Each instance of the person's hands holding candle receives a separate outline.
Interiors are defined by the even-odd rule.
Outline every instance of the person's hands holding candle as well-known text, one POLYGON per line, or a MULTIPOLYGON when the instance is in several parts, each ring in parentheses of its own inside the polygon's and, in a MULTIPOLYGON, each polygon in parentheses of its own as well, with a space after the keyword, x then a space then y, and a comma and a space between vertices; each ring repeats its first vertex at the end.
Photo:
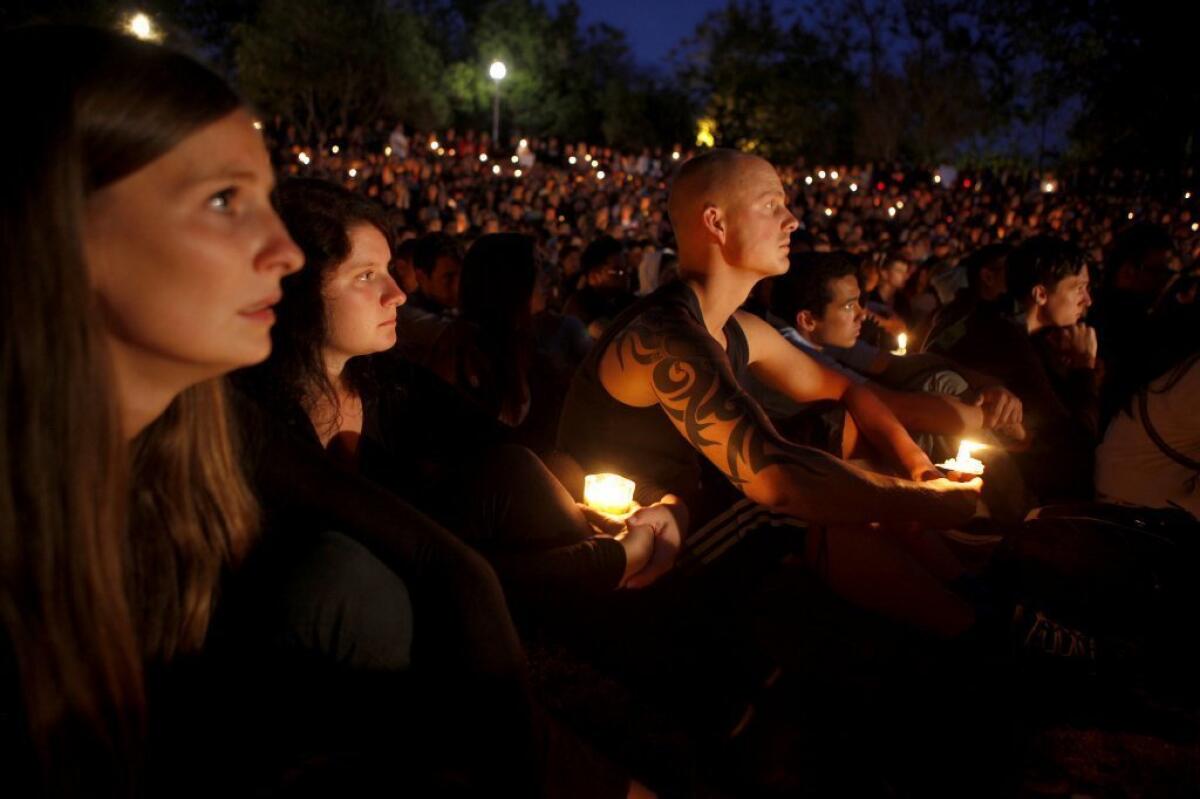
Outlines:
POLYGON ((653 529, 654 541, 653 553, 644 567, 624 580, 624 588, 642 588, 650 585, 672 568, 682 546, 683 532, 679 516, 676 510, 662 503, 657 504, 636 511, 629 516, 628 520, 631 530, 636 526, 646 525, 653 529))
POLYGON ((981 476, 985 470, 982 462, 972 456, 974 452, 986 446, 963 438, 960 443, 959 450, 955 457, 938 465, 938 467, 946 471, 950 479, 961 481, 964 476, 968 479, 981 476))

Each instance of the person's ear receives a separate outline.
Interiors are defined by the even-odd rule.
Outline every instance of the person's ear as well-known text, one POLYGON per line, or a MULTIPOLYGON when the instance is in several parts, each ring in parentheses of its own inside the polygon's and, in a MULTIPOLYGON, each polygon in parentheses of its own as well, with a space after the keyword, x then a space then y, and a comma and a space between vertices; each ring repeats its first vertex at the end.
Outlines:
POLYGON ((797 329, 804 333, 809 334, 813 332, 817 325, 816 320, 810 310, 802 310, 797 312, 795 320, 797 329))
POLYGON ((1043 306, 1047 304, 1048 298, 1048 294, 1044 286, 1040 284, 1036 284, 1031 291, 1031 296, 1036 306, 1043 306))
POLYGON ((722 211, 712 204, 707 204, 702 212, 702 218, 705 229, 722 245, 725 243, 727 234, 726 225, 722 211))

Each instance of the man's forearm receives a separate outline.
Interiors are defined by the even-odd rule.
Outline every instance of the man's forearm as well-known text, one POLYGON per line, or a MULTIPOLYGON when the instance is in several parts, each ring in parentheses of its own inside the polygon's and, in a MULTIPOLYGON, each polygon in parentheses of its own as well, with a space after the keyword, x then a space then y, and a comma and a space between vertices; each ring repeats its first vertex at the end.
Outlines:
POLYGON ((915 476, 933 467, 926 455, 916 444, 895 415, 873 389, 860 385, 849 387, 843 397, 843 401, 865 439, 882 453, 891 455, 908 474, 915 476))
POLYGON ((874 392, 905 429, 912 432, 946 435, 959 435, 969 432, 975 432, 983 428, 984 416, 982 408, 964 403, 950 396, 917 392, 899 392, 873 386, 874 392))

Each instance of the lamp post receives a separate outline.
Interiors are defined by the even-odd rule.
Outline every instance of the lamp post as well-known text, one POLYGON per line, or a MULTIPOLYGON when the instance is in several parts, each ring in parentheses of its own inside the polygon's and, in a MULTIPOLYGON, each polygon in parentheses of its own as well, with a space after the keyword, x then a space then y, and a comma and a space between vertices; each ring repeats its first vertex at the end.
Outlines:
POLYGON ((500 83, 505 77, 507 73, 507 67, 502 61, 496 60, 490 65, 489 74, 494 83, 492 138, 494 148, 499 148, 499 114, 500 92, 500 83))

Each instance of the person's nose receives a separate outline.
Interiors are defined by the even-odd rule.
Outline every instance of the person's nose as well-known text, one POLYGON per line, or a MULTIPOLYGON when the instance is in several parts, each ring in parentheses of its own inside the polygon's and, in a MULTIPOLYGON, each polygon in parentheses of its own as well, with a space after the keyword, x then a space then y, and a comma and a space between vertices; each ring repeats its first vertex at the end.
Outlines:
POLYGON ((386 279, 386 283, 383 295, 381 298, 381 304, 385 307, 397 307, 404 304, 407 300, 407 296, 392 276, 389 274, 386 279))
POLYGON ((799 228, 799 222, 796 216, 789 210, 787 210, 787 221, 784 226, 785 231, 790 234, 799 228))
POLYGON ((304 254, 291 238, 279 217, 272 212, 269 233, 266 244, 260 251, 255 261, 256 270, 268 271, 272 269, 280 269, 285 276, 301 269, 305 259, 304 254))

